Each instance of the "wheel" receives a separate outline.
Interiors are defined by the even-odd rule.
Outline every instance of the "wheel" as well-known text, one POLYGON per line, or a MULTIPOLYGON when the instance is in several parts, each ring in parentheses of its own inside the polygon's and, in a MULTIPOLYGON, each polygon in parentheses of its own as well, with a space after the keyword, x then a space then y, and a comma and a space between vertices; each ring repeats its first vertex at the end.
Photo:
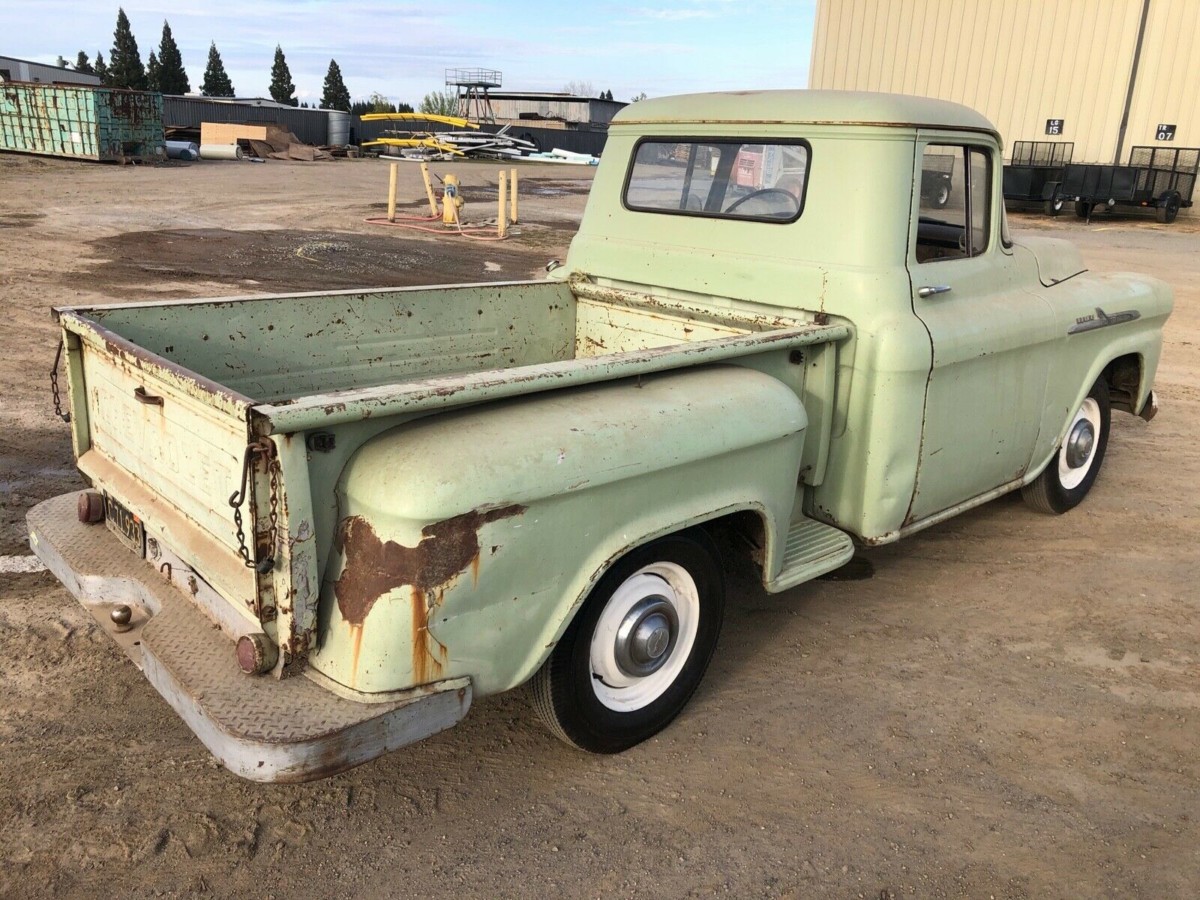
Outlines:
POLYGON ((795 195, 788 191, 776 188, 768 188, 754 191, 730 204, 723 212, 729 214, 748 201, 755 200, 765 203, 770 210, 762 215, 776 216, 783 218, 795 215, 799 210, 799 202, 795 195))
POLYGON ((942 182, 937 189, 933 199, 933 205, 937 208, 944 208, 948 202, 951 192, 951 188, 948 182, 942 182))
POLYGON ((1165 198, 1161 199, 1159 204, 1156 209, 1156 218, 1159 223, 1168 224, 1174 222, 1181 206, 1181 195, 1177 192, 1170 192, 1165 198))
POLYGON ((1061 514, 1075 507, 1083 500, 1095 481, 1104 458, 1110 427, 1110 405, 1107 384, 1101 377, 1094 384, 1073 417, 1063 442, 1046 468, 1036 479, 1022 488, 1022 497, 1033 508, 1046 513, 1061 514))
POLYGON ((653 541, 627 554, 602 577, 544 665, 532 679, 530 695, 535 710, 555 736, 578 748, 597 753, 618 753, 641 742, 665 728, 684 707, 701 681, 719 635, 724 605, 724 579, 715 548, 705 533, 694 529, 653 541))
POLYGON ((1046 200, 1043 206, 1044 213, 1049 216, 1058 216, 1064 208, 1065 202, 1062 198, 1057 196, 1052 199, 1046 200))
POLYGON ((1075 213, 1077 217, 1085 219, 1090 217, 1094 204, 1083 201, 1075 201, 1075 213))

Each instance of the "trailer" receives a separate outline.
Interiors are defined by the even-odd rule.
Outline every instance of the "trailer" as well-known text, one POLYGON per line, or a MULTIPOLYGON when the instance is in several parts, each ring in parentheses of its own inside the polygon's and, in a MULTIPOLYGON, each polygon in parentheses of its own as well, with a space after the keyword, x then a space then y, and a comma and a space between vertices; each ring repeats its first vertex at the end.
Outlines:
POLYGON ((945 207, 951 195, 955 157, 950 154, 926 154, 921 175, 920 192, 923 203, 939 209, 945 207))
POLYGON ((1076 216, 1087 220, 1098 205, 1104 205, 1110 210, 1118 206, 1154 209, 1158 223, 1168 224, 1174 221, 1180 209, 1191 207, 1200 156, 1200 148, 1173 148, 1139 146, 1131 148, 1128 165, 1072 164, 1066 166, 1060 191, 1064 198, 1074 199, 1076 216))
POLYGON ((1041 203, 1045 214, 1055 216, 1061 212, 1064 202, 1060 189, 1065 166, 1071 162, 1073 154, 1073 142, 1030 141, 1015 141, 1010 160, 1003 168, 1003 195, 1006 202, 1041 203))

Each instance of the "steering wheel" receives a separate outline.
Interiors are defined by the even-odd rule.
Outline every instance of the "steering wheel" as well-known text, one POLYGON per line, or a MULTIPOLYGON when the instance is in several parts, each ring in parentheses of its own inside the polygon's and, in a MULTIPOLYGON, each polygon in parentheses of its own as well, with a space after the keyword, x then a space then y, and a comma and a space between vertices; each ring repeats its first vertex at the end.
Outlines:
MULTIPOLYGON (((724 213, 732 213, 741 205, 757 198, 762 199, 769 196, 776 196, 785 199, 788 207, 784 214, 789 216, 799 211, 799 202, 795 196, 788 191, 777 188, 769 188, 755 191, 737 200, 725 209, 724 213)), ((778 201, 770 204, 778 206, 778 201)))

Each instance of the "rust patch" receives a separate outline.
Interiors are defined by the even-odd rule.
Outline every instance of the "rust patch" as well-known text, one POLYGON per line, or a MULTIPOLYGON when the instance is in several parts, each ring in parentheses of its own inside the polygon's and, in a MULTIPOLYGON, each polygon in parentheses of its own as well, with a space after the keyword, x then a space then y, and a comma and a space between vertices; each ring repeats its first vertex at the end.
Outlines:
POLYGON ((488 510, 475 510, 425 527, 417 547, 407 547, 392 541, 382 542, 368 520, 358 516, 347 517, 339 525, 336 541, 337 548, 345 557, 344 569, 334 586, 339 609, 344 619, 352 625, 361 625, 377 600, 391 590, 408 584, 421 595, 423 607, 429 607, 425 599, 473 564, 480 551, 478 531, 484 524, 523 514, 527 507, 515 504, 488 510))

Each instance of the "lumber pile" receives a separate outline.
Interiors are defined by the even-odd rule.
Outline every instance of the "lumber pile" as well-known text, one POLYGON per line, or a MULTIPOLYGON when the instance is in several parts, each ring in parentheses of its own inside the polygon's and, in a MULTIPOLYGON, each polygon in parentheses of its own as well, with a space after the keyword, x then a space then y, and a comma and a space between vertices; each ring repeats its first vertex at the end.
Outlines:
POLYGON ((201 124, 201 145, 239 145, 242 150, 262 159, 301 161, 333 160, 333 155, 317 147, 306 144, 285 128, 274 124, 205 123, 201 124))

